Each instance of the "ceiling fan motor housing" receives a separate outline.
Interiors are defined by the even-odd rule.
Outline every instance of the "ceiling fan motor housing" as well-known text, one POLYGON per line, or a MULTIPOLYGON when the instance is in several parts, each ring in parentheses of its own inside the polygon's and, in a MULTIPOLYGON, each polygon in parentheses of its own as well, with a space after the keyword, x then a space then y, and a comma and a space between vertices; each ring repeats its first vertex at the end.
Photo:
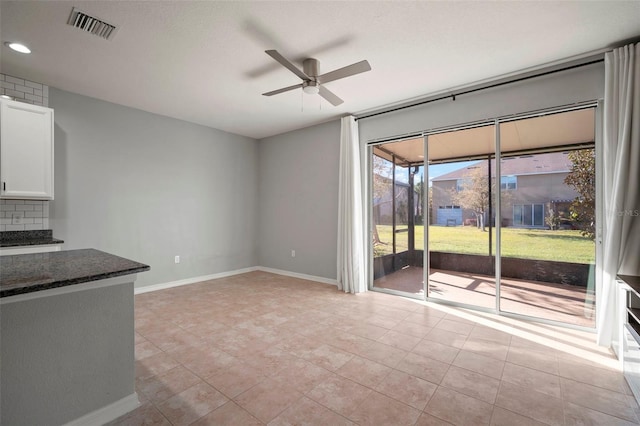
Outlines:
POLYGON ((319 61, 316 59, 312 58, 308 58, 303 61, 303 71, 307 76, 312 77, 315 79, 319 74, 320 69, 319 68, 319 61))

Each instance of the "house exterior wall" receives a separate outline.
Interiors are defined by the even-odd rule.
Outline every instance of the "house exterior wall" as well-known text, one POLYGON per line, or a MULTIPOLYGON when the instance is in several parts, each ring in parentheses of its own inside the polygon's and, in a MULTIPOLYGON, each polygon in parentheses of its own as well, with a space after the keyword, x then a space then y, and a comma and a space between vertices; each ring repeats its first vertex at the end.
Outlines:
MULTIPOLYGON (((572 200, 579 196, 577 192, 565 184, 564 180, 568 173, 564 172, 560 173, 552 173, 525 175, 517 176, 517 189, 511 190, 502 190, 503 195, 501 208, 502 226, 514 226, 514 205, 522 205, 539 204, 543 205, 543 217, 546 217, 552 201, 563 200, 572 200)), ((543 220, 543 226, 547 227, 543 220)))
MULTIPOLYGON (((568 172, 559 172, 557 173, 546 173, 523 175, 517 176, 517 189, 502 190, 502 197, 501 214, 503 226, 527 226, 525 225, 514 224, 514 205, 542 205, 544 219, 551 207, 551 202, 560 200, 569 201, 577 197, 578 193, 563 182, 568 172)), ((451 194, 456 189, 457 179, 433 181, 433 199, 432 224, 445 224, 451 213, 445 210, 438 210, 442 207, 453 205, 451 194), (446 218, 438 217, 445 214, 446 218)), ((475 220, 475 214, 470 209, 462 209, 462 224, 468 224, 470 220, 475 220)), ((543 220, 542 226, 547 227, 543 220)))

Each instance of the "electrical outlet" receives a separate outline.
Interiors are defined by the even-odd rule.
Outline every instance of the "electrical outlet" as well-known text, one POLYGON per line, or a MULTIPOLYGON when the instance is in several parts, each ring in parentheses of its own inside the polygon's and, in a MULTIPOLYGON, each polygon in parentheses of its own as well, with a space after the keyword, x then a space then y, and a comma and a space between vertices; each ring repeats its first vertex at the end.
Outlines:
POLYGON ((175 263, 175 264, 179 264, 180 262, 180 256, 178 255, 176 255, 174 259, 175 263))
POLYGON ((16 213, 12 213, 11 218, 12 219, 11 224, 16 225, 23 224, 24 213, 22 212, 14 212, 16 213))
POLYGON ((295 250, 291 250, 291 257, 295 257, 296 255, 296 254, 295 250))

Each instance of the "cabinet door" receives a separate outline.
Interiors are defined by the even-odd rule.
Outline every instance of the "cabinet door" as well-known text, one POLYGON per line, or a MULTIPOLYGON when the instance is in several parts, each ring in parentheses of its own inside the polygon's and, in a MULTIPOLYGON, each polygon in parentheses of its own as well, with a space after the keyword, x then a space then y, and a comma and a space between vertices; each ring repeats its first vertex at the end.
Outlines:
POLYGON ((1 181, 0 198, 38 199, 53 200, 53 190, 54 186, 53 177, 53 110, 48 108, 14 101, 2 101, 0 109, 0 175, 1 181))

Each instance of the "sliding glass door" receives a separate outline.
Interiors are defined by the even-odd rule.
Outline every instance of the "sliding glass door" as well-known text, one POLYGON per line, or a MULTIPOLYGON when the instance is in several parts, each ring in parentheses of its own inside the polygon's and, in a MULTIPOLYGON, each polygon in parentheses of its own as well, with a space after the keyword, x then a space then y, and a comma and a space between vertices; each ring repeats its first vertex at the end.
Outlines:
POLYGON ((370 146, 372 289, 423 299, 519 315, 579 326, 594 327, 595 309, 595 106, 591 106, 506 119, 435 132, 426 132, 423 137, 388 142, 370 146))
POLYGON ((519 314, 581 326, 595 327, 595 149, 595 108, 579 110, 509 121, 500 124, 501 167, 500 204, 501 227, 500 264, 500 311, 519 314), (522 148, 530 148, 529 153, 522 148))

